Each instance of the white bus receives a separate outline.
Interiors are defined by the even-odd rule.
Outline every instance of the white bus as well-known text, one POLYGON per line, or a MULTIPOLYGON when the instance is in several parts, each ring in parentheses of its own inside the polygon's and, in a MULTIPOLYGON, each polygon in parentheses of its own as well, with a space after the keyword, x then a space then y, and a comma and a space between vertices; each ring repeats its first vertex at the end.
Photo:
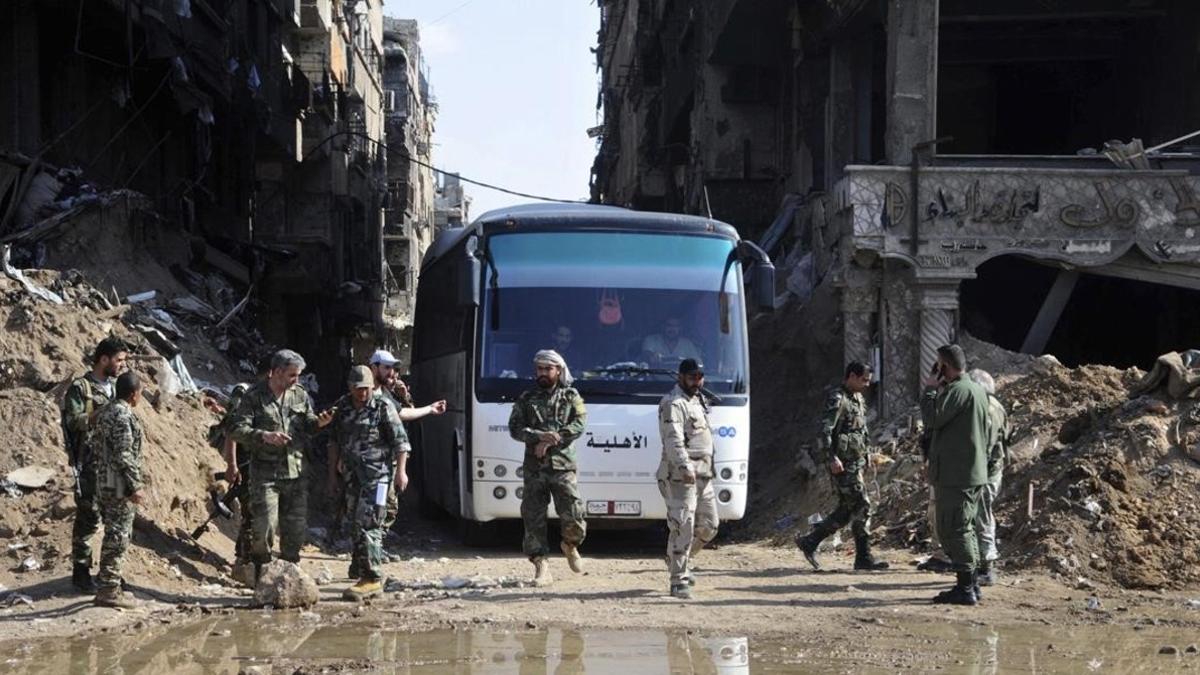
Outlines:
POLYGON ((523 445, 509 437, 507 423, 514 399, 533 385, 534 352, 556 346, 555 338, 569 332, 571 343, 562 350, 589 411, 586 432, 576 443, 579 489, 590 520, 665 520, 665 508, 654 477, 662 453, 656 416, 658 400, 673 387, 680 358, 696 355, 705 366, 707 388, 716 396, 710 417, 715 433, 715 488, 722 520, 739 520, 746 510, 750 425, 750 389, 745 297, 748 287, 763 310, 773 306, 774 270, 767 256, 726 224, 702 217, 638 212, 614 207, 582 205, 524 205, 488 212, 469 226, 445 231, 434 242, 423 261, 418 290, 412 353, 412 387, 418 399, 446 398, 448 413, 424 419, 415 434, 410 473, 424 506, 436 506, 462 519, 468 540, 486 538, 489 521, 521 518, 523 445))

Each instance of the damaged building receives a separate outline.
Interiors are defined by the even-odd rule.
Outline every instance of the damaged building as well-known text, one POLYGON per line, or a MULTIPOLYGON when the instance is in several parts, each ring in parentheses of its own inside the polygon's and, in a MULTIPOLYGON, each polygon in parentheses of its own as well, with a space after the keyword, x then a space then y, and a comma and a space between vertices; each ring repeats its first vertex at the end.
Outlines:
MULTIPOLYGON (((383 0, 101 0, 15 0, 0 7, 0 160, 0 237, 6 242, 52 213, 109 190, 126 189, 145 196, 160 225, 181 228, 192 245, 186 274, 217 270, 234 283, 236 296, 252 298, 244 318, 253 317, 270 344, 288 345, 310 356, 318 380, 337 390, 350 360, 390 335, 384 308, 395 303, 388 296, 412 287, 398 285, 389 247, 394 235, 433 227, 433 175, 420 174, 428 195, 405 199, 403 187, 417 180, 403 161, 387 157, 386 144, 397 133, 402 147, 428 151, 433 120, 422 121, 413 135, 391 124, 402 99, 386 83, 383 0)), ((427 81, 408 85, 409 94, 427 95, 427 81)))
POLYGON ((878 363, 884 414, 910 406, 937 347, 967 332, 1011 350, 1055 354, 1066 363, 1099 362, 1148 366, 1159 353, 1193 346, 1200 321, 1191 309, 1200 298, 1200 139, 1186 139, 1200 117, 1200 90, 1196 87, 1200 5, 1182 0, 887 0, 604 0, 597 56, 602 77, 603 137, 593 171, 593 200, 642 209, 704 213, 732 223, 784 261, 790 302, 800 304, 821 292, 833 296, 839 357, 878 363))

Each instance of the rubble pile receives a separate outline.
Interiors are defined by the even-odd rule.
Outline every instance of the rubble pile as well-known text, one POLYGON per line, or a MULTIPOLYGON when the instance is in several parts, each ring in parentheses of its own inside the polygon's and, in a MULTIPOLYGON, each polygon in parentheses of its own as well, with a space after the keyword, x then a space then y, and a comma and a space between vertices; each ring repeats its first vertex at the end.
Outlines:
MULTIPOLYGON (((1200 403, 1172 399, 1164 392, 1131 398, 1129 392, 1143 374, 1136 369, 1124 371, 1104 366, 1064 367, 1051 357, 1018 360, 1024 375, 1001 371, 991 364, 1000 382, 998 394, 1009 410, 1014 440, 996 508, 1003 567, 1046 569, 1083 588, 1100 581, 1132 588, 1180 587, 1200 581, 1200 515, 1194 507, 1200 486, 1200 466, 1187 456, 1200 438, 1200 403)), ((888 461, 868 478, 877 497, 875 527, 889 545, 921 550, 929 549, 927 488, 921 473, 922 463, 916 434, 906 433, 883 445, 888 461)))
MULTIPOLYGON (((263 349, 255 333, 233 318, 220 325, 233 308, 211 304, 212 296, 199 297, 123 229, 104 228, 87 221, 74 223, 69 230, 93 247, 66 250, 57 243, 47 254, 47 258, 75 258, 85 264, 101 249, 111 256, 88 271, 18 270, 8 266, 0 280, 0 412, 6 435, 0 450, 0 544, 8 555, 0 567, 0 581, 13 588, 68 575, 74 482, 64 448, 58 408, 69 381, 90 369, 90 352, 105 335, 118 335, 130 345, 129 367, 141 374, 146 387, 143 402, 136 411, 144 426, 143 460, 149 495, 136 520, 126 575, 161 590, 220 578, 232 550, 233 521, 222 521, 197 545, 187 534, 207 516, 214 472, 224 467, 218 452, 207 445, 205 432, 216 419, 203 400, 210 397, 219 401, 233 384, 249 377, 251 354, 263 349)), ((105 220, 103 206, 87 212, 105 220)))

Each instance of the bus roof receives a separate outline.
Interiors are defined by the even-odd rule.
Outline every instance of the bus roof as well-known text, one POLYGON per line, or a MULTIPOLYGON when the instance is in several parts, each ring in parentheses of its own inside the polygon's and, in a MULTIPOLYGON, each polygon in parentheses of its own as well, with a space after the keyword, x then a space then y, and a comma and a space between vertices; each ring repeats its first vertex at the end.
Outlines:
POLYGON ((637 211, 615 206, 588 204, 547 203, 518 205, 487 211, 466 227, 446 229, 438 235, 426 254, 422 264, 424 268, 444 255, 473 233, 481 234, 511 222, 523 230, 551 229, 557 231, 590 230, 620 230, 693 234, 713 234, 735 240, 740 238, 735 228, 727 223, 699 216, 668 213, 637 211))

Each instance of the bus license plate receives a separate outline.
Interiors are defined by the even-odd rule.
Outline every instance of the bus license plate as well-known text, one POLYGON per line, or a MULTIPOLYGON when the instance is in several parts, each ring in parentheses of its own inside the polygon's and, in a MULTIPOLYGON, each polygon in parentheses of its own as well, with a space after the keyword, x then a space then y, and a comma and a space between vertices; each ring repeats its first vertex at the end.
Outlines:
POLYGON ((587 501, 587 514, 594 515, 633 516, 640 516, 641 512, 641 506, 640 501, 587 501))

